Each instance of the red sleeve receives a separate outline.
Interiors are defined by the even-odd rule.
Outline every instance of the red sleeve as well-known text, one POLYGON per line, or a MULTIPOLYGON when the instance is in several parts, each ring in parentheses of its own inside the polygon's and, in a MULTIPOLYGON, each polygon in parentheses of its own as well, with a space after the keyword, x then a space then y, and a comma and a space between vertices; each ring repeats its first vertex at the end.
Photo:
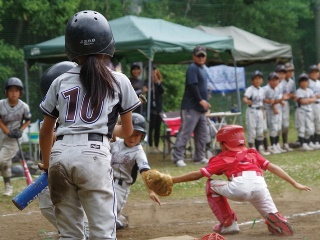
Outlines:
POLYGON ((220 154, 210 159, 208 165, 205 167, 200 169, 203 175, 209 178, 213 175, 222 175, 228 169, 228 165, 223 159, 220 152, 220 154))
POLYGON ((266 171, 268 166, 270 162, 266 159, 260 154, 257 152, 256 151, 256 156, 257 164, 259 167, 265 171, 266 171))

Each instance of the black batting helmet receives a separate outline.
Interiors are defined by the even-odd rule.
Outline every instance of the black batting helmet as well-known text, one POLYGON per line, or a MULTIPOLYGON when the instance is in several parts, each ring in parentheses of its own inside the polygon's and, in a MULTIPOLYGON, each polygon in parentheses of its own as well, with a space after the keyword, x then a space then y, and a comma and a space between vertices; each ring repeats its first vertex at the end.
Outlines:
POLYGON ((142 139, 144 139, 145 135, 146 135, 145 124, 145 118, 140 114, 136 113, 132 113, 132 119, 133 129, 142 133, 143 135, 142 139))
POLYGON ((85 10, 87 11, 82 11, 75 14, 69 20, 66 27, 65 36, 65 52, 69 60, 72 61, 78 56, 96 54, 104 54, 108 55, 112 57, 114 53, 115 47, 115 42, 113 36, 112 31, 106 18, 98 12, 90 10, 85 10))
POLYGON ((71 69, 77 66, 77 64, 73 62, 68 61, 65 61, 55 64, 46 70, 41 77, 40 82, 40 88, 42 96, 45 96, 51 85, 51 84, 57 77, 71 69))

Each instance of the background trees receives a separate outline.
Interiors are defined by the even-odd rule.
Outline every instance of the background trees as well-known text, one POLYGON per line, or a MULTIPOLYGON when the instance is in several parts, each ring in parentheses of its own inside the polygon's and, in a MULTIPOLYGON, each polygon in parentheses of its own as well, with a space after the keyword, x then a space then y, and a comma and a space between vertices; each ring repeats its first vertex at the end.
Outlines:
MULTIPOLYGON (((64 34, 65 24, 72 14, 80 10, 93 9, 103 14, 110 20, 126 15, 136 15, 154 18, 160 18, 173 22, 192 27, 199 25, 214 26, 224 26, 233 25, 263 37, 291 45, 293 49, 296 72, 298 74, 307 69, 309 65, 316 63, 316 54, 315 29, 313 9, 315 4, 313 0, 293 0, 287 1, 269 0, 134 0, 48 0, 0 0, 0 85, 8 78, 14 75, 24 80, 23 57, 22 47, 25 45, 38 43, 64 34)), ((178 109, 184 86, 184 73, 186 66, 163 66, 159 66, 164 76, 166 89, 166 95, 165 110, 171 110, 178 109)), ((38 106, 41 99, 39 95, 39 80, 41 75, 40 66, 32 66, 29 82, 30 94, 30 104, 34 119, 42 118, 38 106)), ((269 71, 274 70, 275 63, 246 67, 249 74, 253 68, 269 71)), ((43 66, 44 70, 50 66, 43 66)), ((1 91, 1 98, 5 97, 1 91)), ((128 73, 126 67, 124 73, 128 73)))

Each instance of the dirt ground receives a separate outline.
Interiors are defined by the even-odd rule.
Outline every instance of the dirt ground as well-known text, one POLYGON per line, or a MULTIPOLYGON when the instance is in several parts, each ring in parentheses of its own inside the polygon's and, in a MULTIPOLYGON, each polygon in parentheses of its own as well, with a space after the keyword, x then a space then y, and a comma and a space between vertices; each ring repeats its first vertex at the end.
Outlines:
MULTIPOLYGON (((198 198, 185 200, 174 200, 169 197, 162 198, 162 206, 156 205, 150 201, 137 201, 129 200, 124 210, 124 214, 128 215, 130 223, 128 228, 117 232, 117 236, 118 240, 147 240, 171 236, 170 240, 176 239, 180 236, 185 236, 179 239, 193 239, 199 238, 211 232, 212 228, 217 222, 210 210, 207 204, 205 197, 202 196, 198 198)), ((281 195, 273 195, 276 204, 280 212, 289 217, 289 221, 294 229, 296 234, 292 237, 285 237, 280 239, 292 239, 313 240, 320 239, 320 207, 319 202, 320 190, 315 188, 310 192, 301 192, 291 189, 281 195)), ((42 240, 57 239, 57 233, 53 226, 43 217, 37 207, 37 203, 33 203, 22 211, 2 208, 0 202, 0 240, 42 240)), ((236 235, 225 235, 226 239, 231 240, 266 240, 264 239, 272 240, 280 238, 270 235, 258 212, 249 204, 235 202, 231 202, 232 208, 236 211, 240 228, 240 233, 236 235)))

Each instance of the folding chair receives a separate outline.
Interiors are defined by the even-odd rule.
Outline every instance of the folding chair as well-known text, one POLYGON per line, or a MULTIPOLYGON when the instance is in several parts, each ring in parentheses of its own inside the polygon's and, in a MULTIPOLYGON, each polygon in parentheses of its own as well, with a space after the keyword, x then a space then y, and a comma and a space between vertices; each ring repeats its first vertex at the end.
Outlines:
MULTIPOLYGON (((163 113, 165 112, 160 113, 160 115, 165 125, 164 134, 162 135, 163 143, 163 160, 170 154, 175 143, 172 139, 172 137, 176 138, 178 133, 180 129, 181 121, 180 111, 174 111, 176 112, 171 112, 163 113)), ((192 153, 192 147, 191 142, 190 140, 189 146, 185 149, 192 153)))

